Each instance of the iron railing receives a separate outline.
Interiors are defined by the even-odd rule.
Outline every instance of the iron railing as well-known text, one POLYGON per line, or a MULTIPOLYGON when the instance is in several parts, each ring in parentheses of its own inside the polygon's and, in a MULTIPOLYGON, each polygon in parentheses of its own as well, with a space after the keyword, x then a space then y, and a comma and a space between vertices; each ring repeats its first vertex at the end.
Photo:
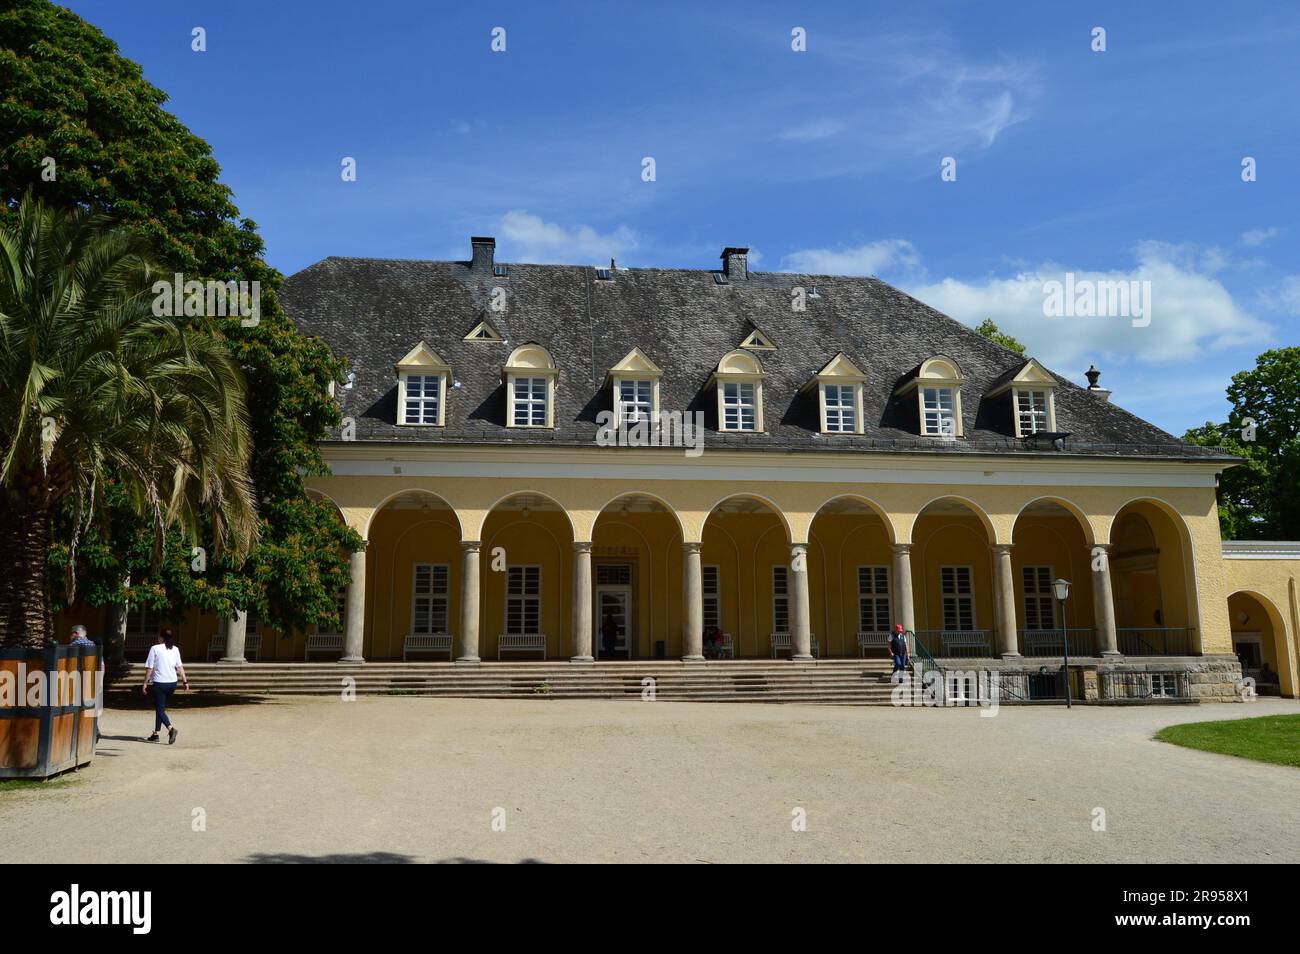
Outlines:
POLYGON ((1037 630, 1019 630, 1020 651, 1022 655, 1030 657, 1061 657, 1065 648, 1065 642, 1068 636, 1068 651, 1070 656, 1090 656, 1095 655, 1094 630, 1090 628, 1071 628, 1067 629, 1037 630))
POLYGON ((1185 671, 1172 670, 1122 671, 1102 670, 1099 674, 1099 690, 1103 700, 1123 700, 1182 699, 1190 698, 1190 675, 1185 671))
POLYGON ((1117 630, 1118 650, 1126 656, 1192 655, 1195 651, 1193 647, 1193 637, 1194 629, 1189 627, 1149 627, 1145 628, 1121 628, 1117 630))

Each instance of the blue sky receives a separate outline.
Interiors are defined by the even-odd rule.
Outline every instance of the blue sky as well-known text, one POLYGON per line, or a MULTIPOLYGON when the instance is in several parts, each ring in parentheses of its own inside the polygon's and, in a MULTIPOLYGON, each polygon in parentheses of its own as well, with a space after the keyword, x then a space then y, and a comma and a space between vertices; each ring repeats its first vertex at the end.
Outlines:
POLYGON ((712 268, 723 245, 749 245, 760 269, 878 275, 969 324, 991 316, 1048 365, 1079 382, 1095 362, 1118 403, 1175 433, 1227 413, 1222 388, 1267 347, 1300 344, 1300 6, 1289 3, 594 4, 374 2, 87 0, 67 5, 106 32, 171 98, 168 108, 212 145, 241 211, 260 225, 271 264, 288 274, 329 255, 465 259, 470 234, 495 234, 502 260, 712 268), (1043 284, 1069 272, 1078 279, 1151 281, 1151 320, 1043 316, 1043 284), (339 175, 345 155, 357 160, 355 183, 339 175), (190 49, 195 26, 206 30, 207 52, 190 49), (1256 181, 1242 182, 1242 158, 1255 159, 1256 181), (793 28, 806 30, 806 52, 791 50, 793 28), (1106 52, 1093 51, 1093 27, 1106 29, 1106 52), (505 52, 491 51, 494 27, 505 28, 505 52), (956 181, 940 178, 944 158, 956 159, 956 181), (641 179, 646 156, 655 159, 655 181, 641 179))

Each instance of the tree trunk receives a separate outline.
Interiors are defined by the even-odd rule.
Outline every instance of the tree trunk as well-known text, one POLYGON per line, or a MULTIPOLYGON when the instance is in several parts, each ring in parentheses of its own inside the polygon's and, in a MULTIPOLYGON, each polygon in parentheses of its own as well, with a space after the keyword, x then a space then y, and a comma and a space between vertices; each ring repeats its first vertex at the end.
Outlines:
POLYGON ((53 510, 50 492, 37 475, 30 475, 33 479, 25 480, 20 475, 11 489, 0 496, 0 645, 18 645, 39 647, 55 640, 51 611, 51 598, 48 568, 49 551, 53 535, 53 510))

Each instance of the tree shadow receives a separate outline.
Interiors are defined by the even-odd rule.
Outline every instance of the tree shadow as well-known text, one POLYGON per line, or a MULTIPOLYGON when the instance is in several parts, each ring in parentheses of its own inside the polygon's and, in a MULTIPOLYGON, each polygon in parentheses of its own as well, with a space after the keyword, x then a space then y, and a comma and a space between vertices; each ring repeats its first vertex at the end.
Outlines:
MULTIPOLYGON (((389 852, 377 851, 361 853, 339 853, 313 856, 304 854, 286 853, 255 853, 243 859, 244 863, 263 864, 412 864, 417 862, 413 856, 389 852)), ((441 859, 432 863, 439 864, 496 864, 485 860, 468 858, 462 856, 441 859)), ((519 864, 544 864, 540 860, 532 858, 520 859, 519 864)))
MULTIPOLYGON (((197 689, 188 691, 177 691, 168 702, 168 711, 173 711, 243 705, 276 704, 271 696, 222 692, 197 689)), ((121 689, 109 689, 105 694, 105 704, 115 709, 154 711, 153 693, 141 693, 138 686, 132 691, 121 689)))

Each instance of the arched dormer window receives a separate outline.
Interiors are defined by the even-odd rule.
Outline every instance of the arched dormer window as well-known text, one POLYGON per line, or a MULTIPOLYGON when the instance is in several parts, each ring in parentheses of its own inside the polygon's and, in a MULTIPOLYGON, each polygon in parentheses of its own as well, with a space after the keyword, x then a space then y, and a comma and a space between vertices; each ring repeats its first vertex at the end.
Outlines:
POLYGON ((431 426, 444 426, 446 397, 452 369, 424 342, 422 341, 397 363, 398 387, 397 424, 402 425, 431 426))
POLYGON ((554 402, 556 381, 558 371, 548 351, 540 345, 530 342, 517 347, 511 354, 503 371, 507 392, 507 427, 554 428, 554 402))
POLYGON ((758 358, 753 354, 737 349, 724 356, 719 363, 712 377, 717 389, 718 414, 718 430, 730 432, 760 432, 765 431, 763 409, 763 380, 765 376, 758 358))
POLYGON ((943 356, 936 356, 924 361, 896 391, 901 395, 916 391, 919 433, 924 436, 953 439, 963 436, 961 389, 965 379, 956 361, 943 356))
POLYGON ((841 351, 803 386, 802 390, 817 389, 819 408, 819 431, 824 434, 863 434, 863 387, 867 376, 841 351))

